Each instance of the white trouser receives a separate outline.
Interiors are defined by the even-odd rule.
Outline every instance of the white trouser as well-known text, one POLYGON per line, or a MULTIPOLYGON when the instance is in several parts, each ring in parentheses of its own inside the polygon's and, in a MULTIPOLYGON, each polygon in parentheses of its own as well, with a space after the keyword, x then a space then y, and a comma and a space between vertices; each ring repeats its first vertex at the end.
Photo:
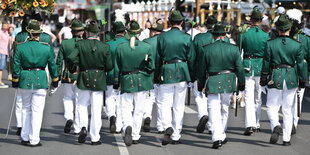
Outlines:
POLYGON ((20 88, 17 89, 16 100, 15 115, 16 115, 17 125, 18 128, 22 127, 22 97, 21 95, 20 88))
POLYGON ((284 90, 275 89, 277 88, 268 89, 267 98, 267 104, 266 102, 267 108, 267 112, 271 125, 271 129, 273 132, 274 127, 280 125, 279 119, 279 115, 278 113, 281 106, 282 106, 283 120, 283 141, 290 141, 293 121, 292 111, 296 92, 296 88, 295 88, 288 90, 284 80, 283 89, 284 90))
POLYGON ((208 98, 203 94, 201 95, 202 92, 198 91, 198 85, 196 80, 194 83, 194 89, 195 101, 197 106, 198 114, 198 119, 200 120, 204 115, 208 115, 208 106, 207 101, 208 103, 208 98))
POLYGON ((172 139, 176 141, 180 139, 182 130, 184 111, 185 104, 185 100, 187 89, 187 82, 178 82, 180 83, 165 84, 161 84, 159 87, 159 94, 158 98, 162 108, 162 120, 163 126, 165 130, 170 127, 172 127, 174 131, 174 132, 171 137, 172 139))
POLYGON ((148 94, 148 91, 140 91, 142 92, 132 93, 123 93, 121 96, 121 112, 123 123, 123 132, 125 132, 127 127, 130 126, 132 127, 132 140, 139 140, 140 136, 140 131, 142 123, 143 114, 145 110, 145 101, 148 94))
MULTIPOLYGON (((299 119, 297 111, 298 110, 297 105, 298 107, 297 100, 297 93, 296 93, 294 101, 293 110, 293 122, 296 128, 297 128, 298 123, 299 119)), ((305 88, 301 88, 300 91, 300 112, 301 112, 303 97, 304 96, 305 88)))
POLYGON ((81 129, 80 125, 79 124, 79 117, 77 111, 77 107, 78 105, 76 104, 78 99, 78 93, 77 89, 78 89, 76 85, 66 83, 62 83, 63 87, 63 96, 64 112, 64 116, 67 122, 69 119, 74 120, 74 129, 74 133, 79 133, 81 129), (75 111, 74 108, 74 103, 75 105, 75 111), (73 112, 74 111, 76 112, 73 112), (74 119, 73 118, 74 116, 74 119))
POLYGON ((103 103, 103 91, 99 91, 83 90, 77 88, 78 92, 78 100, 77 105, 78 103, 77 112, 79 113, 80 127, 88 127, 88 111, 87 107, 91 104, 91 111, 90 132, 90 137, 92 142, 96 142, 100 140, 100 134, 99 134, 102 124, 101 115, 103 103))
POLYGON ((220 94, 208 94, 208 98, 209 114, 210 112, 209 119, 210 117, 209 121, 211 122, 212 126, 211 130, 212 132, 212 141, 214 142, 219 140, 223 140, 222 141, 226 138, 225 130, 226 132, 228 121, 229 111, 230 99, 232 95, 232 93, 222 93, 220 94))
POLYGON ((120 92, 117 90, 113 89, 113 87, 114 86, 111 85, 107 86, 106 97, 106 111, 109 121, 110 119, 110 117, 115 116, 116 118, 116 132, 120 132, 122 128, 122 120, 121 116, 120 101, 120 92))
POLYGON ((159 101, 158 102, 159 88, 159 84, 154 84, 154 88, 155 100, 157 108, 157 121, 156 126, 158 131, 164 131, 162 119, 162 107, 159 101))
POLYGON ((23 121, 21 135, 22 140, 26 141, 30 141, 30 144, 35 145, 39 143, 40 141, 40 133, 42 122, 43 114, 45 103, 45 98, 47 93, 47 89, 20 89, 20 91, 22 98, 22 123, 23 121))
POLYGON ((261 106, 262 102, 261 101, 261 94, 260 77, 258 76, 252 76, 248 77, 244 77, 246 78, 245 91, 245 127, 251 127, 260 128, 260 124, 261 106))
POLYGON ((155 90, 153 89, 148 91, 147 90, 147 95, 145 103, 145 113, 144 111, 143 119, 147 118, 148 116, 151 120, 152 119, 152 115, 153 103, 155 103, 155 90))

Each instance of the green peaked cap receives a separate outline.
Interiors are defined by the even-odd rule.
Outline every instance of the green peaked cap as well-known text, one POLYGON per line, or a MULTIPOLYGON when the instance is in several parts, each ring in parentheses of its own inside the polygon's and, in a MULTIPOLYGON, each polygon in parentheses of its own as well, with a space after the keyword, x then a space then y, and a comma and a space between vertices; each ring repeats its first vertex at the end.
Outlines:
POLYGON ((155 24, 152 24, 150 29, 153 30, 157 31, 162 32, 164 28, 162 24, 158 23, 153 23, 155 24))
POLYGON ((71 27, 72 30, 76 31, 80 31, 84 30, 84 28, 81 21, 79 20, 73 20, 71 27))
POLYGON ((217 20, 214 15, 209 15, 207 19, 204 24, 205 24, 208 29, 212 29, 213 25, 217 23, 217 20))
POLYGON ((185 20, 184 19, 184 18, 180 11, 176 10, 175 10, 171 12, 168 19, 170 20, 168 21, 177 22, 185 20))
POLYGON ((258 9, 260 8, 255 7, 257 8, 254 8, 252 12, 250 17, 252 18, 250 19, 262 20, 262 12, 258 9))
POLYGON ((226 33, 225 30, 225 26, 220 23, 218 23, 214 25, 212 32, 214 34, 222 34, 222 35, 226 33))
POLYGON ((119 21, 115 22, 112 24, 113 30, 112 28, 113 32, 121 32, 126 30, 126 29, 123 23, 119 21))
POLYGON ((291 28, 292 24, 289 18, 286 14, 282 14, 284 15, 280 15, 280 16, 275 24, 277 28, 277 29, 285 31, 283 30, 289 30, 287 29, 291 28))
POLYGON ((128 27, 127 31, 131 34, 138 34, 143 30, 139 27, 141 26, 136 22, 138 21, 132 20, 131 20, 128 26, 128 27))
POLYGON ((26 30, 30 33, 41 33, 42 31, 40 27, 40 25, 38 21, 36 20, 31 20, 26 28, 26 30))
POLYGON ((93 33, 98 33, 100 30, 98 26, 98 24, 96 20, 90 20, 86 26, 86 30, 93 33))

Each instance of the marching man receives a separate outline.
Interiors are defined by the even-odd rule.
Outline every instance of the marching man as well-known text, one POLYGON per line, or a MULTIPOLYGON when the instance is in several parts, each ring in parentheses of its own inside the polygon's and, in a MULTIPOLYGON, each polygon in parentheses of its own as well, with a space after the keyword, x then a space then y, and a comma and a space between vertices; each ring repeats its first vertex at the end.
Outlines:
POLYGON ((200 95, 207 95, 208 99, 209 115, 212 126, 211 130, 212 132, 212 138, 213 144, 212 148, 217 149, 227 142, 227 140, 225 132, 227 128, 229 112, 230 99, 234 91, 237 91, 236 82, 236 76, 238 77, 239 89, 241 91, 243 91, 245 86, 245 80, 243 68, 241 61, 240 53, 238 47, 223 41, 226 35, 224 28, 224 26, 220 24, 216 24, 213 29, 212 34, 215 41, 214 43, 205 45, 203 47, 203 54, 199 63, 199 67, 197 68, 198 90, 206 93, 200 95))
MULTIPOLYGON (((292 24, 286 14, 280 16, 278 20, 275 24, 279 33, 279 37, 273 40, 269 40, 267 43, 266 50, 264 56, 261 79, 260 80, 260 86, 268 87, 267 102, 267 111, 268 117, 270 121, 272 133, 270 139, 270 143, 274 144, 278 141, 280 133, 282 132, 282 128, 279 122, 279 116, 278 112, 281 106, 282 107, 283 119, 283 145, 286 146, 291 145, 290 141, 292 128, 293 124, 293 105, 297 87, 305 88, 306 82, 306 73, 303 66, 304 60, 304 55, 301 43, 289 37, 290 32, 292 24)), ((265 92, 265 87, 261 89, 265 92)))
MULTIPOLYGON (((68 69, 73 67, 68 65, 68 56, 75 50, 76 46, 76 42, 82 39, 82 36, 84 32, 84 27, 82 26, 82 22, 78 20, 74 20, 71 27, 72 31, 73 38, 63 40, 59 49, 59 50, 56 62, 58 69, 59 78, 60 77, 62 77, 61 82, 62 82, 64 91, 63 92, 64 116, 66 120, 66 123, 64 129, 64 133, 69 133, 74 122, 74 133, 77 134, 79 133, 81 129, 78 124, 79 120, 78 114, 79 113, 75 112, 75 118, 73 123, 74 111, 74 105, 77 101, 77 94, 76 90, 77 74, 71 74, 68 69), (65 65, 64 70, 62 70, 63 66, 63 61, 65 61, 65 65)), ((76 106, 75 111, 78 109, 76 106)))
POLYGON ((78 109, 77 111, 80 118, 79 121, 80 127, 82 127, 78 138, 78 143, 85 143, 87 135, 88 119, 88 106, 91 106, 90 136, 91 140, 91 145, 99 145, 101 144, 99 131, 100 132, 102 124, 101 115, 103 103, 103 93, 106 89, 106 72, 109 72, 113 67, 109 45, 101 42, 98 39, 99 28, 97 22, 91 19, 87 24, 86 28, 86 33, 87 39, 83 40, 76 41, 76 49, 68 56, 69 60, 69 67, 71 62, 74 64, 70 71, 71 72, 77 72, 77 66, 79 67, 78 74, 78 79, 77 84, 78 90, 78 100, 77 104, 78 109))
POLYGON ((123 123, 123 131, 125 134, 124 142, 128 147, 132 144, 139 144, 140 135, 140 131, 142 123, 143 114, 145 110, 145 101, 149 90, 153 89, 153 81, 151 75, 155 68, 153 55, 150 44, 137 40, 142 29, 136 21, 133 20, 129 23, 127 31, 130 37, 130 42, 125 42, 117 46, 116 53, 116 60, 114 72, 114 89, 119 89, 120 86, 121 94, 121 112, 123 123))
POLYGON ((51 50, 49 44, 38 41, 42 31, 39 26, 39 22, 33 19, 28 25, 27 29, 29 37, 29 41, 27 41, 18 45, 17 46, 14 57, 13 76, 12 84, 14 88, 20 88, 20 92, 22 97, 22 127, 21 136, 22 140, 20 144, 30 146, 41 146, 40 139, 40 131, 42 122, 44 106, 45 106, 45 99, 47 92, 48 85, 46 73, 45 68, 48 63, 49 72, 52 78, 52 87, 56 88, 58 85, 58 80, 57 67, 55 63, 54 56, 54 51, 51 50))

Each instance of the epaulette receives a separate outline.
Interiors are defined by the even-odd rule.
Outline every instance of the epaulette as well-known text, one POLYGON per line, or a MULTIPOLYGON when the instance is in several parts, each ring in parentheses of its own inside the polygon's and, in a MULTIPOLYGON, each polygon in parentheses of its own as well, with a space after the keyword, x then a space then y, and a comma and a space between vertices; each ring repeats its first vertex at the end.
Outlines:
POLYGON ((21 42, 19 43, 16 44, 19 45, 26 43, 27 42, 21 42))
POLYGON ((48 43, 42 42, 38 42, 43 44, 49 46, 50 46, 48 43))
POLYGON ((148 43, 146 44, 152 45, 148 42, 147 42, 145 40, 142 42, 148 43))
POLYGON ((201 46, 203 47, 213 44, 211 43, 207 44, 201 46))

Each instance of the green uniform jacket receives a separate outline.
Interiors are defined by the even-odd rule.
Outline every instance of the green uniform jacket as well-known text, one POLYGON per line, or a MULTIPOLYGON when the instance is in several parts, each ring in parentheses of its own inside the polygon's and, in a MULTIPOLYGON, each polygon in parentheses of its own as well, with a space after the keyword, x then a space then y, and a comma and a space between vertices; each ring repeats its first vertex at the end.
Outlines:
MULTIPOLYGON (((115 55, 117 46, 121 43, 126 42, 128 42, 128 40, 127 40, 122 37, 117 37, 112 40, 107 42, 107 44, 111 45, 110 46, 111 56, 113 64, 115 65, 116 61, 115 55)), ((107 73, 107 85, 113 85, 114 81, 114 69, 113 69, 107 73)))
POLYGON ((206 45, 202 49, 203 55, 197 69, 198 87, 200 92, 204 87, 206 90, 205 94, 212 94, 225 93, 223 92, 229 93, 233 92, 237 90, 236 85, 236 76, 238 77, 238 81, 240 86, 245 85, 245 77, 240 54, 238 47, 231 44, 227 43, 222 40, 216 40, 214 43, 206 45), (219 72, 226 70, 232 71, 228 73, 216 75, 211 74, 219 72))
POLYGON ((240 49, 240 43, 241 37, 242 35, 242 48, 244 52, 243 57, 243 64, 245 72, 245 76, 252 76, 254 71, 254 76, 259 76, 261 75, 261 71, 264 53, 268 38, 269 39, 270 39, 269 35, 258 27, 251 27, 247 32, 241 35, 240 35, 238 39, 237 44, 240 49), (253 58, 248 58, 251 57, 253 58))
MULTIPOLYGON (((155 68, 158 69, 159 69, 161 64, 159 63, 155 63, 159 61, 159 56, 157 50, 157 46, 158 48, 157 43, 158 35, 157 35, 155 36, 154 36, 151 38, 146 39, 143 41, 148 43, 152 46, 151 50, 152 48, 153 61, 154 59, 155 64, 155 68)), ((154 83, 159 83, 160 79, 160 75, 158 75, 158 74, 160 71, 158 70, 154 72, 153 71, 152 75, 151 75, 154 81, 154 83), (155 73, 157 73, 157 74, 156 76, 155 73)))
MULTIPOLYGON (((114 37, 116 37, 114 33, 110 31, 107 31, 105 34, 105 38, 106 42, 110 41, 114 39, 116 38, 114 37)), ((124 38, 127 40, 131 39, 130 38, 127 32, 126 31, 124 38)))
POLYGON ((267 42, 266 51, 264 55, 264 59, 262 71, 261 81, 261 85, 264 86, 268 84, 268 88, 272 88, 283 89, 283 83, 285 79, 286 85, 288 89, 296 88, 298 85, 298 79, 305 82, 307 77, 306 78, 306 73, 304 69, 304 55, 301 43, 295 40, 285 36, 280 36, 274 40, 270 40, 267 42), (285 64, 293 67, 282 68, 278 68, 277 65, 283 65, 285 64), (297 67, 293 66, 297 65, 297 67), (268 77, 268 82, 267 80, 268 77))
MULTIPOLYGON (((195 68, 197 68, 198 67, 199 61, 202 57, 203 55, 202 50, 204 45, 210 44, 214 42, 214 40, 211 32, 209 31, 205 32, 207 33, 201 33, 196 35, 193 42, 194 42, 194 46, 196 53, 196 61, 195 68)), ((230 43, 230 42, 228 37, 225 37, 224 42, 230 43)))
POLYGON ((49 72, 54 82, 58 80, 57 67, 55 63, 55 58, 52 51, 48 44, 42 42, 34 41, 27 41, 22 43, 17 46, 15 56, 14 54, 13 77, 13 82, 19 82, 19 88, 30 89, 41 89, 48 88, 48 83, 46 73, 44 69, 48 63, 49 72), (38 70, 25 70, 28 68, 42 68, 38 70))
POLYGON ((153 82, 151 74, 154 70, 154 65, 153 54, 151 50, 151 45, 147 43, 136 40, 136 44, 134 49, 131 49, 129 42, 124 42, 126 43, 119 44, 116 50, 116 60, 114 72, 115 78, 115 84, 119 84, 121 89, 121 93, 133 93, 153 89, 153 82))
MULTIPOLYGON (((309 70, 310 56, 310 37, 304 34, 297 34, 296 36, 296 40, 300 41, 302 45, 304 54, 304 59, 305 59, 304 63, 304 67, 305 71, 307 74, 307 76, 309 71, 308 68, 309 70)), ((306 82, 307 83, 308 83, 309 79, 307 77, 306 82)))
POLYGON ((161 73, 154 73, 159 76, 160 74, 161 84, 176 83, 186 81, 192 81, 191 78, 194 78, 195 53, 194 45, 193 44, 192 37, 176 28, 172 27, 171 30, 162 33, 158 37, 157 51, 159 55, 159 60, 155 63, 161 64, 160 68, 155 69, 161 73), (175 61, 180 60, 184 62, 174 63, 170 61, 175 61))
POLYGON ((70 67, 72 62, 75 66, 79 66, 79 72, 78 76, 77 87, 82 90, 102 91, 106 90, 106 73, 104 72, 109 72, 113 67, 110 49, 109 45, 93 38, 88 38, 90 39, 80 40, 76 42, 76 49, 68 56, 69 62, 70 67))
POLYGON ((69 66, 68 60, 68 56, 75 50, 76 46, 76 42, 82 38, 76 37, 71 39, 66 39, 62 41, 57 57, 56 63, 58 70, 58 76, 61 77, 62 83, 74 83, 74 81, 77 81, 77 74, 71 74, 69 71, 70 68, 72 68, 72 66, 69 66), (63 60, 65 64, 64 70, 62 70, 63 64, 63 60))

